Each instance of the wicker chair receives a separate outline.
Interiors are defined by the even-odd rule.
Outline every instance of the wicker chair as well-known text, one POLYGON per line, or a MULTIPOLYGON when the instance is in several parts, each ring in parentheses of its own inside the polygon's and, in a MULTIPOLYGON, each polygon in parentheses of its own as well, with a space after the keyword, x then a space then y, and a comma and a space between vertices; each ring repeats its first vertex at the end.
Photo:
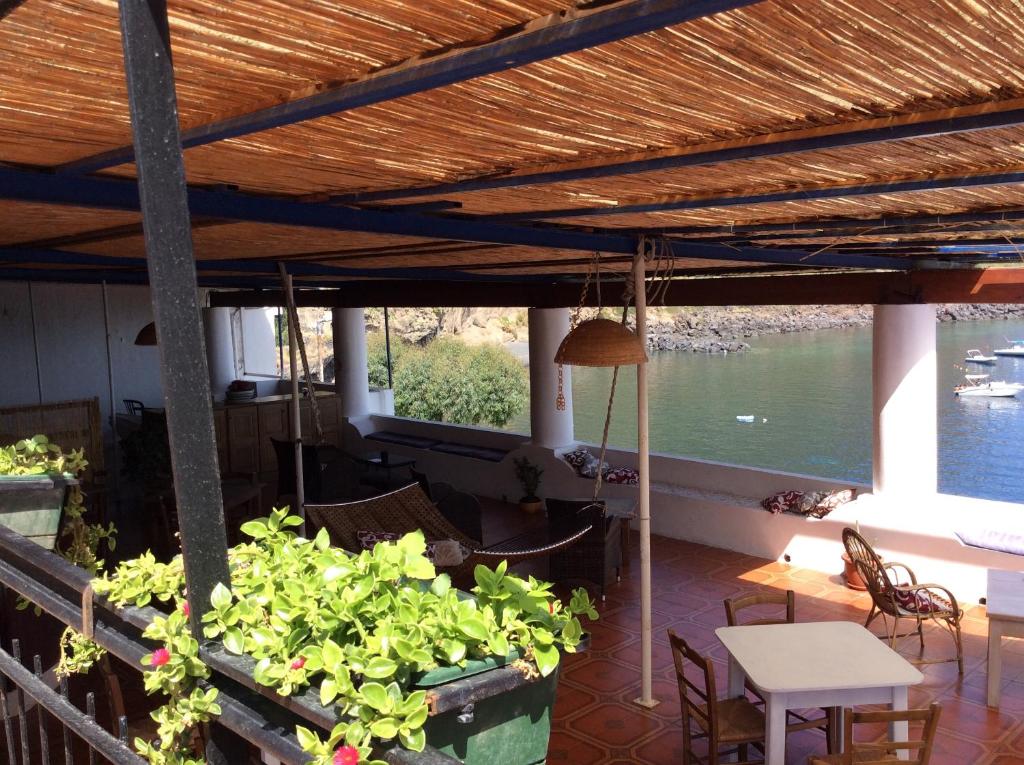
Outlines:
POLYGON ((845 528, 842 534, 847 553, 856 566, 872 599, 872 606, 864 626, 868 627, 875 618, 882 616, 890 646, 895 648, 897 639, 914 635, 918 636, 922 651, 924 647, 924 622, 931 621, 945 628, 951 634, 957 653, 952 658, 929 660, 919 659, 917 663, 940 663, 957 661, 960 675, 964 672, 962 638, 960 624, 963 614, 952 592, 938 584, 919 584, 914 573, 907 565, 895 562, 884 563, 866 540, 855 529, 845 528), (899 622, 905 619, 914 620, 915 630, 899 634, 899 622), (909 581, 901 582, 900 571, 909 581))
POLYGON ((591 527, 580 542, 550 561, 549 578, 556 582, 579 580, 591 582, 597 586, 603 601, 608 583, 619 580, 622 559, 620 518, 607 516, 604 504, 600 501, 546 499, 549 533, 555 538, 572 535, 585 526, 591 527))
POLYGON ((355 552, 361 549, 357 533, 362 530, 390 532, 402 534, 421 529, 428 540, 455 540, 471 551, 461 565, 447 571, 455 578, 471 574, 477 563, 492 567, 504 560, 510 565, 525 560, 544 557, 563 551, 580 541, 592 527, 587 525, 564 537, 552 539, 545 529, 517 536, 487 547, 462 532, 446 518, 430 500, 417 482, 375 497, 339 504, 305 504, 307 518, 316 526, 326 528, 334 545, 355 552))
POLYGON ((929 708, 903 711, 878 711, 856 712, 849 708, 845 710, 844 740, 848 743, 846 749, 841 755, 811 756, 808 761, 808 765, 885 765, 898 760, 897 752, 901 750, 916 751, 916 756, 912 759, 898 761, 912 765, 928 765, 931 755, 941 707, 938 703, 932 703, 929 708), (880 724, 898 721, 919 722, 924 724, 920 738, 904 741, 884 740, 867 743, 854 743, 853 724, 880 724))
MULTIPOLYGON (((795 593, 791 590, 751 594, 725 599, 724 604, 728 626, 795 623, 795 593), (762 617, 741 622, 739 616, 741 610, 766 606, 785 606, 785 618, 762 617)), ((792 710, 787 710, 787 733, 813 729, 821 730, 826 736, 827 751, 831 754, 836 748, 836 735, 838 731, 838 708, 822 708, 823 715, 818 717, 809 717, 792 710)), ((764 699, 748 679, 746 683, 747 690, 759 699, 759 705, 764 703, 764 699)))
POLYGON ((708 765, 718 765, 720 758, 738 754, 739 762, 729 760, 737 765, 753 765, 764 760, 748 760, 749 745, 763 743, 765 736, 765 715, 744 696, 718 700, 714 670, 711 660, 698 653, 670 629, 668 635, 676 672, 682 717, 683 739, 682 765, 697 763, 708 765), (708 753, 701 755, 694 751, 693 744, 696 739, 708 739, 708 753), (692 666, 689 675, 696 675, 696 681, 687 674, 687 664, 692 666), (731 746, 727 751, 721 751, 722 746, 731 746))

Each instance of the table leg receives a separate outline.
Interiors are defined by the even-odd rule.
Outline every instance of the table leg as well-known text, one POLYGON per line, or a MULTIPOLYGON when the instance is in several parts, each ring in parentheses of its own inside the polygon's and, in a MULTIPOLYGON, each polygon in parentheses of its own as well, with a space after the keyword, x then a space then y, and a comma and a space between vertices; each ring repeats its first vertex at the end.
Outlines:
POLYGON ((775 694, 765 694, 766 736, 765 747, 765 765, 785 765, 786 723, 786 705, 785 698, 775 694))
POLYGON ((997 619, 989 619, 988 653, 987 670, 987 704, 991 707, 998 707, 1000 701, 1001 679, 1001 640, 1003 632, 1003 623, 997 619))
POLYGON ((745 695, 745 682, 746 676, 744 670, 730 653, 728 667, 728 698, 734 698, 745 695))
MULTIPOLYGON (((909 726, 906 720, 889 722, 889 734, 892 741, 907 741, 909 737, 909 726)), ((892 709, 895 711, 905 711, 908 707, 908 691, 906 686, 892 687, 892 709)), ((905 760, 909 759, 909 751, 906 749, 901 749, 897 751, 898 759, 905 760)))
POLYGON ((629 553, 630 531, 630 518, 622 518, 620 525, 620 532, 622 568, 628 570, 630 561, 629 553))

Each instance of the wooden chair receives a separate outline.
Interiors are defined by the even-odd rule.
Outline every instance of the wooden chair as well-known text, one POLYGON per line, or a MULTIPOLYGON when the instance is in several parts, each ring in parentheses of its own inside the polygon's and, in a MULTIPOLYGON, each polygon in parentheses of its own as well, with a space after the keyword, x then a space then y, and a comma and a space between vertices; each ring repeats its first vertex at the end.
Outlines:
POLYGON ((875 618, 882 616, 890 646, 894 648, 898 638, 918 635, 922 651, 924 647, 923 625, 929 620, 946 629, 954 641, 956 652, 953 658, 929 660, 919 659, 916 663, 940 663, 957 661, 960 675, 964 672, 962 638, 960 624, 963 614, 951 590, 936 584, 919 584, 912 570, 904 564, 894 562, 884 563, 868 542, 855 529, 845 528, 842 533, 844 545, 850 558, 854 562, 872 600, 872 606, 864 626, 868 627, 875 618), (899 622, 904 619, 914 620, 915 630, 899 634, 899 622))
POLYGON ((898 760, 897 752, 904 749, 909 754, 916 751, 916 755, 911 759, 899 761, 911 765, 927 765, 931 755, 941 707, 938 703, 932 703, 929 708, 900 711, 874 711, 856 712, 848 707, 844 713, 844 732, 846 747, 842 754, 823 756, 811 756, 807 762, 811 765, 885 765, 898 760), (920 738, 903 741, 884 740, 870 743, 854 743, 853 724, 888 723, 900 721, 923 722, 923 728, 920 738))
POLYGON ((756 760, 747 760, 750 744, 762 751, 765 734, 765 719, 763 713, 744 696, 727 699, 718 699, 714 671, 711 661, 693 649, 670 629, 668 635, 675 666, 680 700, 684 744, 682 764, 701 763, 705 765, 718 765, 720 758, 738 754, 739 762, 735 765, 751 765, 763 762, 763 758, 756 760), (693 748, 694 740, 708 739, 708 752, 704 755, 697 754, 693 748), (692 666, 690 672, 696 681, 687 674, 687 664, 692 666), (732 747, 723 752, 722 746, 732 747))
MULTIPOLYGON (((795 623, 795 592, 791 590, 756 593, 725 599, 724 604, 728 626, 735 626, 795 623), (766 606, 785 606, 785 618, 776 618, 764 617, 740 622, 739 613, 745 609, 766 606)), ((792 710, 787 710, 787 733, 814 729, 821 730, 826 736, 827 751, 831 754, 836 748, 836 736, 838 732, 838 708, 822 708, 823 715, 818 717, 809 717, 792 710)), ((753 685, 747 680, 746 689, 759 699, 759 703, 763 704, 764 700, 753 685)))

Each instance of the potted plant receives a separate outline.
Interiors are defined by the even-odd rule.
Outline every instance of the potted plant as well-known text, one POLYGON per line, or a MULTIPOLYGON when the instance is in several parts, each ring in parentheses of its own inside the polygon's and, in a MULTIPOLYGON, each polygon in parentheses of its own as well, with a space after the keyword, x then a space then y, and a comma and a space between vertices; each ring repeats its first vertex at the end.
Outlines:
POLYGON ((516 476, 522 487, 524 493, 519 502, 519 506, 522 511, 529 513, 536 513, 542 508, 543 503, 538 494, 541 477, 544 471, 525 456, 514 460, 516 476))
MULTIPOLYGON (((295 735, 315 765, 350 764, 379 765, 380 752, 396 745, 416 753, 429 744, 468 763, 493 762, 496 745, 504 765, 525 765, 544 760, 561 651, 574 652, 584 638, 579 616, 597 617, 586 591, 577 590, 567 604, 554 598, 549 584, 508 574, 504 562, 493 570, 477 565, 471 592, 455 590, 446 574, 438 574, 427 557, 423 534, 418 531, 356 555, 332 546, 325 530, 310 541, 291 531, 302 522, 283 509, 241 527, 250 540, 229 550, 230 586, 217 585, 204 609, 191 608, 185 597, 182 557, 163 565, 150 554, 120 564, 115 573, 93 581, 93 590, 118 606, 166 603, 166 616, 157 616, 143 634, 159 646, 145 658, 147 691, 167 694, 169 702, 154 712, 159 739, 135 741, 136 749, 154 764, 193 762, 192 728, 218 716, 217 689, 199 687, 211 670, 200 660, 200 644, 190 635, 190 621, 201 618, 205 636, 251 671, 254 682, 285 696, 315 694, 338 723, 323 734, 298 726, 295 735), (459 703, 431 717, 446 684, 477 683, 489 672, 520 673, 525 681, 468 709, 466 689, 450 695, 459 703)), ((96 649, 80 639, 70 648, 83 651, 83 661, 69 660, 68 665, 86 669, 96 649)))
POLYGON ((82 451, 78 450, 65 455, 59 446, 50 442, 45 435, 37 435, 0 449, 0 523, 50 550, 54 549, 62 513, 66 504, 81 507, 82 496, 75 477, 86 465, 82 451))

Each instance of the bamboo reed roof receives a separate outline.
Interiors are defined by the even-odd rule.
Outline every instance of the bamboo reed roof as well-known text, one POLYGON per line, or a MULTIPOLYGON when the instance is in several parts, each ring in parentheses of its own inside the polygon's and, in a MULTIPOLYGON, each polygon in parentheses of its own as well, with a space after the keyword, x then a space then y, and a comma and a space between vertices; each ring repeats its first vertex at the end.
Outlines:
MULTIPOLYGON (((1024 230, 1024 0, 761 0, 666 27, 322 116, 191 147, 184 151, 187 180, 195 189, 210 188, 296 203, 394 210, 426 222, 415 231, 346 230, 194 215, 195 256, 200 262, 278 260, 350 271, 314 275, 325 282, 403 269, 513 276, 577 276, 587 269, 591 253, 546 234, 565 231, 615 235, 648 233, 678 240, 814 254, 795 263, 800 268, 823 267, 822 253, 855 253, 927 263, 939 258, 986 264, 1014 248, 1024 230), (436 220, 494 222, 539 232, 540 238, 522 245, 430 226, 436 220), (938 127, 907 136, 884 131, 935 122, 938 127), (836 230, 835 222, 864 220, 860 230, 836 230), (871 190, 875 184, 919 184, 915 188, 871 190), (971 121, 995 115, 1003 121, 986 126, 971 121), (950 253, 942 249, 958 243, 973 250, 950 253)), ((525 29, 557 26, 575 13, 571 0, 255 0, 168 0, 181 130, 186 131, 349 86, 478 50, 495 50, 525 29)), ((132 144, 116 0, 24 0, 0 19, 0 168, 56 173, 56 178, 135 178, 135 164, 121 161, 79 174, 70 164, 132 144)), ((0 198, 0 278, 17 278, 18 268, 51 269, 61 265, 31 251, 79 253, 83 273, 139 273, 146 254, 140 215, 132 209, 24 200, 0 198)), ((748 249, 727 260, 682 248, 675 268, 713 273, 779 263, 748 249)), ((580 8, 582 14, 639 4, 632 0, 601 0, 580 8)), ((608 270, 628 269, 628 254, 607 255, 608 270)), ((256 272, 226 263, 215 274, 242 277, 256 272)))

